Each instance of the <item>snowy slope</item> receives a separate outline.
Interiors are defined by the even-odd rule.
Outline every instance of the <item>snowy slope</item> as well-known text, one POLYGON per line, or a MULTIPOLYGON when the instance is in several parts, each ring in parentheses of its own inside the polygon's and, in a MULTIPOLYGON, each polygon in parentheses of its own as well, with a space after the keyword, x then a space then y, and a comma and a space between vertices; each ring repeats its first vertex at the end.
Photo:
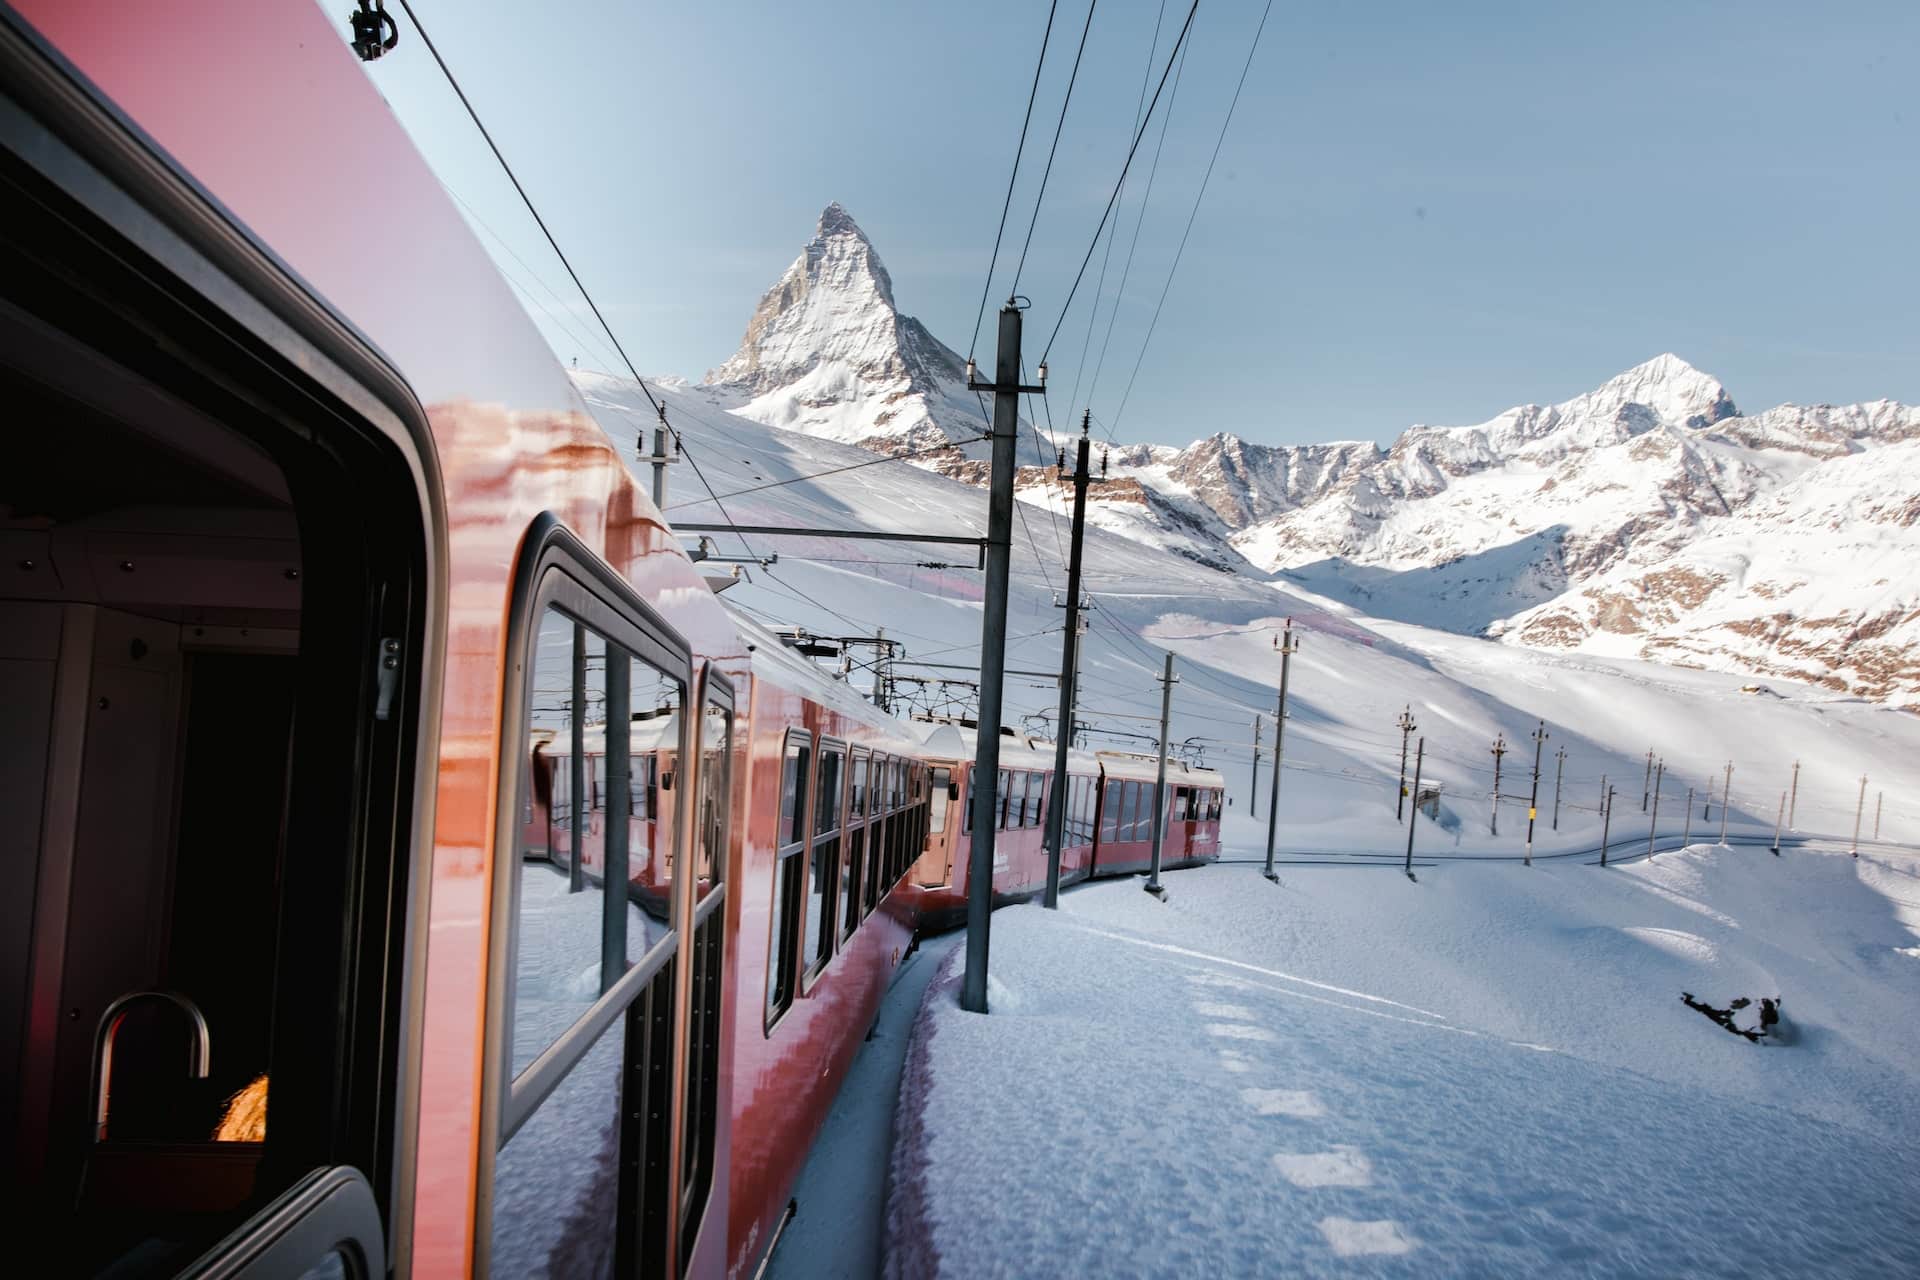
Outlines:
MULTIPOLYGON (((1086 585, 1095 602, 1083 666, 1084 711, 1099 745, 1140 748, 1153 741, 1161 645, 1181 657, 1172 738, 1226 771, 1240 813, 1245 811, 1253 716, 1263 712, 1268 745, 1278 668, 1271 644, 1288 615, 1304 634, 1292 671, 1282 846, 1394 848, 1405 836, 1393 818, 1400 740, 1393 719, 1410 703, 1427 739, 1426 779, 1444 786, 1445 843, 1519 854, 1524 827, 1523 756, 1507 756, 1499 838, 1487 832, 1495 734, 1520 747, 1541 718, 1548 727, 1539 848, 1595 843, 1600 775, 1638 790, 1650 746, 1667 759, 1663 834, 1682 835, 1681 800, 1690 784, 1704 792, 1734 758, 1735 830, 1770 834, 1778 802, 1801 759, 1795 816, 1801 829, 1850 832, 1861 774, 1870 775, 1865 832, 1871 836, 1876 793, 1886 792, 1882 824, 1888 839, 1920 840, 1920 718, 1784 681, 1771 698, 1741 694, 1742 677, 1614 657, 1537 651, 1364 616, 1344 603, 1240 574, 1215 571, 1095 525, 1087 534, 1086 585), (1560 831, 1548 830, 1555 748, 1566 747, 1560 831)), ((697 392, 665 392, 689 453, 737 522, 980 535, 986 500, 980 489, 856 449, 748 421, 717 409, 697 392)), ((908 649, 898 673, 928 679, 972 679, 972 672, 912 663, 977 664, 981 583, 972 548, 903 542, 747 538, 753 552, 783 558, 725 593, 756 616, 836 635, 885 631, 908 649)), ((1058 668, 1066 519, 1025 500, 1015 523, 1008 666, 1038 672, 1058 668)), ((581 390, 624 451, 653 416, 630 382, 580 373, 581 390)), ((1008 723, 1049 727, 1058 695, 1051 680, 1016 675, 1007 684, 1008 723)), ((673 469, 669 516, 677 521, 722 521, 688 465, 673 469)), ((741 554, 739 538, 715 535, 720 554, 741 554)), ((1646 822, 1633 795, 1632 822, 1646 822)), ((1629 822, 1624 798, 1615 825, 1629 822)))
MULTIPOLYGON (((1698 848, 1621 868, 1456 863, 1422 868, 1413 884, 1391 869, 1287 865, 1276 888, 1242 865, 1172 873, 1164 904, 1125 880, 1070 892, 1057 914, 1019 906, 994 917, 989 1018, 957 1009, 958 950, 926 995, 899 1107, 889 1203, 890 1275, 1551 1275, 1895 1276, 1920 1272, 1920 1031, 1920 900, 1910 859, 1698 848), (1758 1046, 1729 1035, 1679 1001, 1683 990, 1722 1006, 1737 997, 1782 996, 1792 1044, 1758 1046)), ((1229 854, 1250 852, 1245 829, 1229 833, 1229 854)))

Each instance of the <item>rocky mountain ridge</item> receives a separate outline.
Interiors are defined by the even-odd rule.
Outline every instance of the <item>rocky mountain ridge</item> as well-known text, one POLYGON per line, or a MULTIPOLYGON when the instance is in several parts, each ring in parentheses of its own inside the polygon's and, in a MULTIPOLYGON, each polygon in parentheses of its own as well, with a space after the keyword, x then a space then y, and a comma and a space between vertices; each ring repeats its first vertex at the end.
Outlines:
MULTIPOLYGON (((1218 571, 1276 575, 1360 611, 1544 648, 1575 649, 1791 677, 1878 699, 1920 706, 1920 530, 1920 409, 1885 400, 1845 406, 1783 406, 1743 416, 1726 386, 1673 354, 1663 354, 1557 405, 1519 405, 1475 426, 1411 426, 1385 449, 1367 441, 1269 447, 1221 432, 1180 448, 1140 444, 1101 448, 1089 519, 1098 525, 1177 552, 1218 571)), ((719 406, 759 421, 897 454, 963 479, 984 483, 981 406, 964 388, 964 360, 895 307, 891 278, 850 214, 830 204, 805 249, 757 306, 739 350, 699 388, 719 406)), ((1017 487, 1024 500, 1065 511, 1065 490, 1044 454, 1022 468, 1017 487)))

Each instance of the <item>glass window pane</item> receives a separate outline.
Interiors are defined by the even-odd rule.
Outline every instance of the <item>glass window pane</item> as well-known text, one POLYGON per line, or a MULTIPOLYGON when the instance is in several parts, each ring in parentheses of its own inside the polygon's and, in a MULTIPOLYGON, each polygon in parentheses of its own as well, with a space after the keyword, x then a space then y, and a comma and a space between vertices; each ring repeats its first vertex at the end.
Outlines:
MULTIPOLYGON (((575 863, 571 802, 563 811, 557 801, 545 851, 529 845, 522 852, 516 932, 511 1069, 516 1076, 598 999, 604 988, 600 964, 605 896, 601 876, 604 849, 592 809, 581 812, 580 857, 575 863)), ((584 790, 589 769, 573 759, 576 722, 580 749, 589 760, 605 751, 606 645, 603 639, 557 611, 549 609, 536 636, 529 714, 529 733, 567 766, 556 771, 556 788, 584 790)))
POLYGON ((638 961, 671 932, 678 821, 675 789, 662 787, 661 779, 677 774, 683 685, 637 657, 629 660, 629 744, 635 776, 647 806, 629 818, 629 881, 626 956, 630 964, 638 961))
POLYGON ((727 851, 730 780, 732 715, 724 708, 709 702, 704 709, 700 730, 701 762, 699 825, 700 846, 696 885, 696 899, 701 900, 724 880, 727 851))
POLYGON ((810 971, 830 954, 832 941, 830 908, 834 889, 833 880, 837 865, 839 841, 834 837, 823 837, 814 843, 810 852, 805 917, 803 966, 810 971))
POLYGON ((781 846, 785 846, 804 838, 804 787, 808 772, 811 750, 805 743, 789 743, 783 775, 782 796, 781 846))
POLYGON ((626 1020, 617 1018, 498 1153, 494 1173, 491 1269, 495 1276, 609 1276, 612 1271, 615 1229, 618 1218, 620 1099, 626 1020))
POLYGON ((951 771, 945 767, 932 770, 930 804, 929 832, 936 835, 945 832, 947 810, 950 802, 949 791, 951 780, 951 771))
POLYGON ((859 820, 867 814, 867 798, 869 758, 864 756, 854 758, 851 767, 850 800, 849 820, 859 820))
POLYGON ((820 835, 836 830, 840 822, 842 768, 844 760, 844 753, 836 749, 822 752, 816 773, 817 779, 814 809, 814 833, 820 835))

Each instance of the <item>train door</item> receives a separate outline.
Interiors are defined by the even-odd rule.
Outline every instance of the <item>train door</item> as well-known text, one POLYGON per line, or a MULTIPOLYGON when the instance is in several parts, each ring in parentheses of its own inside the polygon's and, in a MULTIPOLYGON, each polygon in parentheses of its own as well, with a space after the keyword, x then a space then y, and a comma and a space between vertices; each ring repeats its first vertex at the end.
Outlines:
POLYGON ((690 1086, 680 1045, 692 988, 695 888, 708 855, 682 856, 702 804, 670 803, 699 771, 692 738, 708 729, 705 708, 692 701, 691 660, 685 642, 616 575, 549 517, 530 531, 516 586, 508 636, 509 682, 502 742, 541 736, 569 758, 574 800, 566 840, 557 831, 544 853, 519 846, 510 817, 521 809, 525 754, 503 752, 495 857, 475 1269, 494 1276, 672 1274, 683 1213, 674 1190, 685 1172, 673 1142, 690 1086), (635 770, 657 754, 673 757, 656 784, 669 821, 633 822, 635 770), (667 883, 636 883, 635 866, 662 867, 667 883), (673 738, 657 742, 641 729, 670 724, 673 738), (589 771, 604 786, 581 785, 589 771))
POLYGON ((428 817, 414 804, 432 770, 430 652, 439 627, 433 584, 431 445, 410 393, 270 259, 0 12, 0 400, 7 412, 0 478, 0 824, 0 1148, 7 1206, 32 1226, 49 1274, 297 1274, 314 1265, 380 1275, 406 1216, 407 978, 420 939, 409 931, 412 858, 428 817))

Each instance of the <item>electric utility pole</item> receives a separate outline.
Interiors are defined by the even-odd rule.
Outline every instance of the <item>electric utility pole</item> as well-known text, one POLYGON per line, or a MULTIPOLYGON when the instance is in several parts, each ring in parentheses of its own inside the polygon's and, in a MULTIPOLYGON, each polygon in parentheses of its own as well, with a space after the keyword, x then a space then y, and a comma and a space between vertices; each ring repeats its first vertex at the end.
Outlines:
POLYGON ((968 874, 967 947, 961 1001, 966 1012, 988 1013, 987 990, 990 918, 995 845, 995 805, 999 767, 1015 475, 1019 431, 1018 398, 1021 394, 1045 394, 1043 366, 1039 386, 1020 385, 1022 312, 1011 298, 1000 311, 994 381, 983 385, 969 371, 968 390, 993 392, 992 444, 980 674, 981 681, 973 777, 983 782, 975 787, 973 825, 968 874))
POLYGON ((1876 796, 1876 816, 1873 839, 1877 843, 1880 839, 1881 820, 1884 800, 1884 791, 1877 791, 1876 796))
MULTIPOLYGON (((665 412, 665 405, 657 406, 658 424, 652 430, 652 454, 642 456, 641 460, 649 462, 652 468, 652 496, 655 508, 664 511, 667 504, 667 490, 666 467, 679 461, 676 442, 676 452, 671 455, 666 451, 669 434, 665 412)), ((640 436, 640 442, 645 442, 644 428, 640 436)))
POLYGON ((1730 806, 1730 793, 1731 775, 1733 771, 1733 764, 1730 760, 1725 767, 1725 773, 1721 797, 1722 817, 1720 836, 1720 844, 1724 846, 1727 841, 1727 829, 1730 806))
POLYGON ((1400 761, 1398 792, 1396 808, 1396 821, 1401 820, 1407 795, 1406 782, 1407 746, 1409 736, 1417 727, 1408 705, 1396 722, 1402 733, 1402 749, 1400 761))
POLYGON ((1647 754, 1646 780, 1643 786, 1643 812, 1647 812, 1652 780, 1655 752, 1651 748, 1647 754))
POLYGON ((1542 752, 1544 743, 1550 735, 1544 729, 1543 719, 1538 724, 1532 736, 1536 743, 1536 754, 1533 768, 1532 783, 1529 804, 1528 821, 1524 861, 1525 866, 1531 866, 1531 854, 1537 808, 1537 804, 1542 752))
POLYGON ((1068 785, 1068 753, 1076 707, 1079 640, 1079 604, 1086 495, 1089 481, 1090 411, 1083 413, 1082 433, 1077 446, 1067 584, 1066 612, 1061 665, 1059 718, 1056 725, 1055 761, 1046 837, 1048 856, 1044 907, 1057 910, 1060 883, 1065 814, 1068 785))
POLYGON ((1797 829, 1795 817, 1797 809, 1797 783, 1801 765, 1797 759, 1793 764, 1792 781, 1789 793, 1787 816, 1787 826, 1791 829, 1797 829))
POLYGON ((1504 743, 1504 733, 1497 735, 1496 742, 1490 751, 1495 760, 1493 788, 1493 800, 1490 824, 1490 834, 1497 836, 1498 832, 1497 824, 1502 758, 1511 749, 1504 743))
POLYGON ((1683 825, 1683 849, 1690 844, 1691 810, 1696 788, 1689 786, 1683 825))
POLYGON ((1410 880, 1415 879, 1411 867, 1415 829, 1419 805, 1419 787, 1424 755, 1424 736, 1418 740, 1416 751, 1413 803, 1413 813, 1408 820, 1408 841, 1404 872, 1410 880))
POLYGON ((1851 854, 1856 859, 1857 855, 1859 835, 1864 806, 1864 798, 1868 783, 1868 778, 1864 773, 1860 780, 1860 786, 1859 797, 1856 808, 1856 819, 1853 836, 1851 854))
POLYGON ((1785 818, 1787 805, 1787 794, 1783 791, 1781 798, 1776 820, 1776 826, 1771 850, 1774 856, 1778 857, 1780 852, 1780 842, 1781 826, 1785 818))
POLYGON ((1262 723, 1260 715, 1256 713, 1253 723, 1253 760, 1251 780, 1250 797, 1257 801, 1258 783, 1258 776, 1262 747, 1261 743, 1262 723))
POLYGON ((1603 825, 1603 834, 1600 864, 1603 868, 1607 866, 1611 811, 1615 789, 1607 786, 1604 790, 1602 801, 1603 825))
POLYGON ((1658 771, 1652 784, 1651 797, 1651 812, 1648 842, 1648 858, 1653 857, 1661 785, 1664 774, 1664 758, 1658 762, 1658 771))
POLYGON ((1273 869, 1275 843, 1277 831, 1277 806, 1283 767, 1283 751, 1290 658, 1298 648, 1298 640, 1293 636, 1290 616, 1283 625, 1283 636, 1274 642, 1283 660, 1279 692, 1268 832, 1264 875, 1269 881, 1277 883, 1279 879, 1273 869))
POLYGON ((1558 816, 1561 800, 1561 787, 1565 761, 1567 754, 1564 746, 1556 750, 1556 778, 1554 798, 1554 808, 1551 827, 1556 833, 1558 816))
POLYGON ((1174 655, 1169 651, 1165 656, 1162 680, 1163 689, 1157 774, 1154 792, 1155 813, 1153 818, 1150 875, 1144 890, 1164 900, 1165 892, 1160 882, 1163 842, 1168 810, 1166 783, 1171 695, 1173 685, 1178 681, 1173 671, 1174 655))

